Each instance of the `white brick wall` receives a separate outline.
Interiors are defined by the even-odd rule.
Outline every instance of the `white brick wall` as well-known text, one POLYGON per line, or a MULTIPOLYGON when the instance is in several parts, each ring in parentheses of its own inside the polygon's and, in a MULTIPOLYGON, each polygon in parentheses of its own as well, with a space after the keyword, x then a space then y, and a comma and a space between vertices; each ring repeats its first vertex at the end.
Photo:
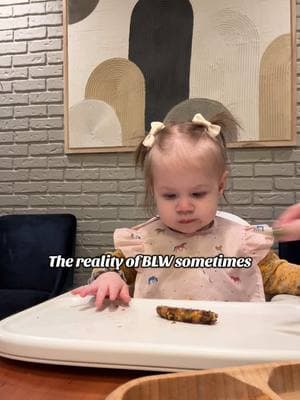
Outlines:
MULTIPOLYGON (((0 0, 0 213, 67 212, 73 213, 78 219, 77 256, 98 255, 112 247, 112 232, 117 227, 134 225, 146 217, 143 208, 143 182, 141 173, 134 168, 132 153, 81 155, 64 155, 63 110, 63 101, 62 0, 47 1, 43 0, 0 0)), ((237 149, 229 151, 232 162, 227 198, 228 202, 222 201, 222 209, 236 213, 251 222, 271 222, 287 206, 300 200, 300 148, 263 149, 237 149)), ((300 63, 300 0, 298 0, 297 36, 298 72, 300 63)), ((87 270, 77 273, 77 284, 86 279, 87 270)), ((297 104, 297 118, 300 119, 300 104, 297 104)), ((296 85, 300 85, 300 80, 298 76, 296 85)))

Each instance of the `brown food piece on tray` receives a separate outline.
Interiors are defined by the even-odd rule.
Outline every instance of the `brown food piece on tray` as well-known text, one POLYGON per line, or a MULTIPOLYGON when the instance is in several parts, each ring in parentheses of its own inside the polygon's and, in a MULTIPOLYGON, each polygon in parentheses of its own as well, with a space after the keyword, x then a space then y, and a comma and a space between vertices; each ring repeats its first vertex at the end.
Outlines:
POLYGON ((173 307, 165 306, 161 305, 156 307, 156 310, 159 316, 166 319, 174 321, 184 322, 198 324, 212 324, 216 323, 218 316, 215 312, 197 309, 193 309, 173 307))

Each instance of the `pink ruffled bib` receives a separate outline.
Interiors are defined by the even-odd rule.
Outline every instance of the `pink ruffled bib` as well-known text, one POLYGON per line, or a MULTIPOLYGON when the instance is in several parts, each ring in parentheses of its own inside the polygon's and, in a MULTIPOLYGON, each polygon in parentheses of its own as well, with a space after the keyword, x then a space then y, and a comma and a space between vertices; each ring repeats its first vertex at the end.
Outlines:
POLYGON ((245 226, 221 217, 216 216, 214 223, 210 228, 196 233, 192 235, 175 232, 162 224, 161 220, 156 217, 132 229, 126 228, 117 229, 114 234, 114 242, 115 248, 121 249, 126 257, 134 257, 139 254, 144 255, 163 255, 174 256, 172 265, 167 268, 160 268, 138 267, 135 285, 134 297, 145 298, 158 298, 225 301, 265 301, 262 277, 257 263, 265 257, 273 243, 272 235, 265 235, 258 233, 256 226, 245 226), (189 267, 183 266, 183 259, 189 265, 188 257, 193 258, 195 265, 200 257, 207 267, 189 267), (218 261, 222 258, 226 259, 226 263, 232 267, 220 267, 225 261, 218 261), (248 263, 240 258, 251 260, 248 267, 240 267, 248 263), (206 258, 215 259, 215 264, 208 262, 206 258))

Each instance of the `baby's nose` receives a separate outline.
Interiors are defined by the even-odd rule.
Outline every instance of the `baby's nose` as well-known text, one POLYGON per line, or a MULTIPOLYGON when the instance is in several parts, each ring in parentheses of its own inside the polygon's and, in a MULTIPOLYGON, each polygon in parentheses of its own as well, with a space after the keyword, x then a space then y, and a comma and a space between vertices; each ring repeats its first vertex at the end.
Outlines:
POLYGON ((181 198, 183 199, 179 199, 176 206, 176 211, 180 213, 192 212, 194 209, 193 203, 189 200, 191 199, 187 199, 181 198))

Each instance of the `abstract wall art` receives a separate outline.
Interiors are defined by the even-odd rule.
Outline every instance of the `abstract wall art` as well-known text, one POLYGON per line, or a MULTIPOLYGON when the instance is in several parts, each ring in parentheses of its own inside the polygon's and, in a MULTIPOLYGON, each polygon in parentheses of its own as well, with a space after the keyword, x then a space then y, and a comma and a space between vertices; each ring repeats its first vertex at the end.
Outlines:
POLYGON ((219 112, 225 112, 239 120, 240 129, 233 128, 226 132, 226 139, 229 147, 287 146, 295 144, 296 120, 296 108, 295 16, 296 0, 254 0, 247 2, 243 0, 84 0, 64 0, 65 88, 65 152, 70 153, 82 153, 132 151, 149 130, 151 121, 182 121, 191 119, 195 113, 200 112, 208 119, 219 112))

